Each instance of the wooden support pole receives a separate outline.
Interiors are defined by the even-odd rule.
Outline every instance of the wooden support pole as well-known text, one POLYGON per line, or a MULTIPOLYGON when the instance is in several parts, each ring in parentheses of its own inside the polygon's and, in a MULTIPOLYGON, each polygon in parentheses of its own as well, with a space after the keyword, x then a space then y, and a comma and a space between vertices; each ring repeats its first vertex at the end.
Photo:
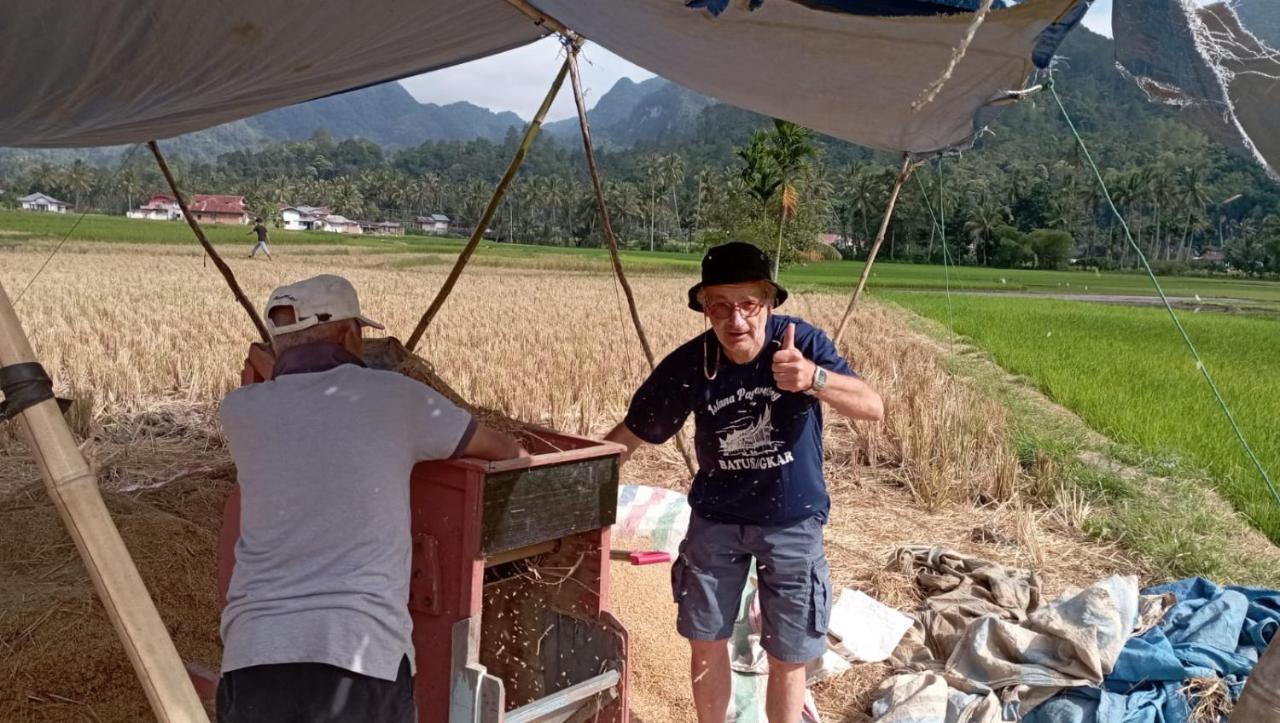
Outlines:
POLYGON ((576 34, 561 22, 535 8, 526 0, 505 0, 512 6, 539 26, 547 28, 567 38, 576 38, 576 34))
POLYGON ((208 256, 212 260, 231 290, 236 299, 248 314, 264 343, 270 344, 271 338, 260 316, 239 285, 232 271, 208 240, 198 222, 191 213, 186 200, 179 189, 167 163, 162 154, 155 140, 151 140, 148 144, 170 189, 174 195, 189 226, 208 256))
POLYGON ((854 291, 833 337, 833 343, 838 347, 850 318, 864 289, 873 267, 879 250, 884 240, 894 212, 902 187, 912 174, 915 166, 909 153, 904 153, 902 166, 890 195, 884 215, 876 237, 869 251, 867 259, 854 291))
MULTIPOLYGON (((187 723, 208 720, 175 647, 101 497, 96 482, 55 400, 49 399, 22 411, 17 418, 29 443, 48 492, 78 550, 85 567, 141 683, 158 721, 187 723)), ((4 289, 0 285, 0 367, 35 362, 35 355, 4 289)))
MULTIPOLYGON (((582 91, 576 53, 580 50, 580 41, 570 40, 566 45, 573 89, 585 154, 596 198, 604 235, 607 241, 614 271, 626 298, 632 321, 650 369, 654 369, 656 365, 655 357, 644 330, 633 292, 622 267, 616 237, 612 228, 606 200, 595 160, 586 106, 582 91)), ((675 439, 677 447, 691 474, 696 474, 697 468, 682 436, 677 435, 675 439)))
POLYGON ((526 129, 522 142, 497 186, 489 203, 445 281, 433 301, 416 326, 405 345, 408 350, 413 350, 448 297, 469 260, 478 246, 506 191, 516 174, 538 134, 542 124, 569 71, 569 61, 565 60, 530 124, 526 129))

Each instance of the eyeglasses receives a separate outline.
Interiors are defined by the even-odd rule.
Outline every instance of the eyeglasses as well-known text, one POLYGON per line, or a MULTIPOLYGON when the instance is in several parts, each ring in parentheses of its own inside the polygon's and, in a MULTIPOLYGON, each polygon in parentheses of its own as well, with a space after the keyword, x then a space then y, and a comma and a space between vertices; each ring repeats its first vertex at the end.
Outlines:
POLYGON ((757 316, 766 306, 765 302, 754 299, 749 299, 741 302, 715 301, 704 303, 704 309, 707 315, 716 320, 720 321, 730 319, 736 310, 742 317, 748 319, 757 316))

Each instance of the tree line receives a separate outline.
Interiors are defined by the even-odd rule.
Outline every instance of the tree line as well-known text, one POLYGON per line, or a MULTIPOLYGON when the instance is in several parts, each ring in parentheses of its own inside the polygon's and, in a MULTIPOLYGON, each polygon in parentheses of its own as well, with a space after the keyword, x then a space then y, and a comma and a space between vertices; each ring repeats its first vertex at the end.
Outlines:
MULTIPOLYGON (((686 250, 734 237, 755 241, 787 262, 836 256, 863 257, 876 233, 900 160, 723 105, 712 105, 684 136, 633 148, 601 148, 598 154, 614 228, 628 248, 686 250)), ((1101 268, 1130 268, 1138 261, 1100 188, 1049 105, 1033 101, 1003 114, 971 152, 920 166, 904 190, 881 253, 883 258, 904 262, 1056 267, 1071 260, 1101 268)), ((1250 274, 1280 274, 1280 187, 1262 172, 1165 111, 1145 103, 1130 87, 1094 79, 1103 70, 1078 70, 1063 91, 1103 169, 1111 197, 1138 245, 1161 272, 1177 273, 1193 265, 1250 274), (1195 265, 1196 258, 1220 256, 1222 260, 1195 265)), ((273 218, 279 204, 326 206, 350 218, 409 222, 416 216, 444 212, 463 230, 475 225, 520 139, 515 128, 502 141, 431 142, 392 151, 362 139, 337 140, 322 129, 309 138, 223 154, 214 163, 170 159, 186 192, 243 194, 256 214, 273 218)), ((599 221, 580 146, 540 137, 489 228, 499 241, 580 246, 601 245, 599 221)), ((0 159, 0 176, 10 188, 7 200, 36 189, 64 198, 82 209, 121 214, 165 187, 146 153, 138 153, 125 165, 62 164, 0 159)))

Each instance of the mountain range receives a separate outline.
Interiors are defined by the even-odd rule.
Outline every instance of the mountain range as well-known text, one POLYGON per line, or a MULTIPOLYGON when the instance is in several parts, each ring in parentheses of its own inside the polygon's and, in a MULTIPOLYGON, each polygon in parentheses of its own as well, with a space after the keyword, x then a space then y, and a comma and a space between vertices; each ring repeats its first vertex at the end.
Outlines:
MULTIPOLYGON (((414 147, 428 141, 502 140, 511 129, 522 129, 526 122, 512 112, 496 112, 463 101, 444 105, 418 102, 399 82, 389 82, 286 107, 170 140, 165 144, 172 156, 212 162, 222 153, 257 147, 265 143, 305 139, 323 129, 336 139, 365 138, 389 150, 414 147)), ((708 97, 656 76, 638 83, 623 76, 589 111, 594 140, 603 147, 626 148, 655 145, 670 145, 695 138, 704 128, 708 109, 721 116, 739 114, 708 97)), ((1247 26, 1267 43, 1280 47, 1280 3, 1273 0, 1244 0, 1236 7, 1247 26)), ((123 149, 117 148, 49 150, 0 149, 0 159, 28 158, 66 163, 76 158, 103 164, 117 160, 123 149)), ((542 133, 561 142, 577 144, 578 124, 576 117, 547 123, 542 133)), ((1072 36, 1094 35, 1081 27, 1072 36)))

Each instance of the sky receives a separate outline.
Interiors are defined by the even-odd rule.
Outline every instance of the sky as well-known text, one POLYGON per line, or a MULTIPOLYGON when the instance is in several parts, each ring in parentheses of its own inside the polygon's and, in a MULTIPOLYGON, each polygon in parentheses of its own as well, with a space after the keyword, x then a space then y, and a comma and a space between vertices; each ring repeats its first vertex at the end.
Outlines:
MULTIPOLYGON (((466 101, 497 111, 511 111, 528 120, 542 100, 562 60, 562 48, 556 38, 550 36, 536 43, 483 59, 401 81, 413 96, 422 102, 448 103, 466 101)), ((652 73, 621 58, 596 45, 588 44, 583 51, 582 76, 587 105, 591 106, 623 76, 638 81, 653 77, 652 73)), ((1096 0, 1084 21, 1084 25, 1101 34, 1111 37, 1110 21, 1112 0, 1096 0)), ((552 120, 575 116, 572 93, 566 84, 548 116, 552 120)), ((1202 5, 1211 0, 1195 0, 1202 5)))

